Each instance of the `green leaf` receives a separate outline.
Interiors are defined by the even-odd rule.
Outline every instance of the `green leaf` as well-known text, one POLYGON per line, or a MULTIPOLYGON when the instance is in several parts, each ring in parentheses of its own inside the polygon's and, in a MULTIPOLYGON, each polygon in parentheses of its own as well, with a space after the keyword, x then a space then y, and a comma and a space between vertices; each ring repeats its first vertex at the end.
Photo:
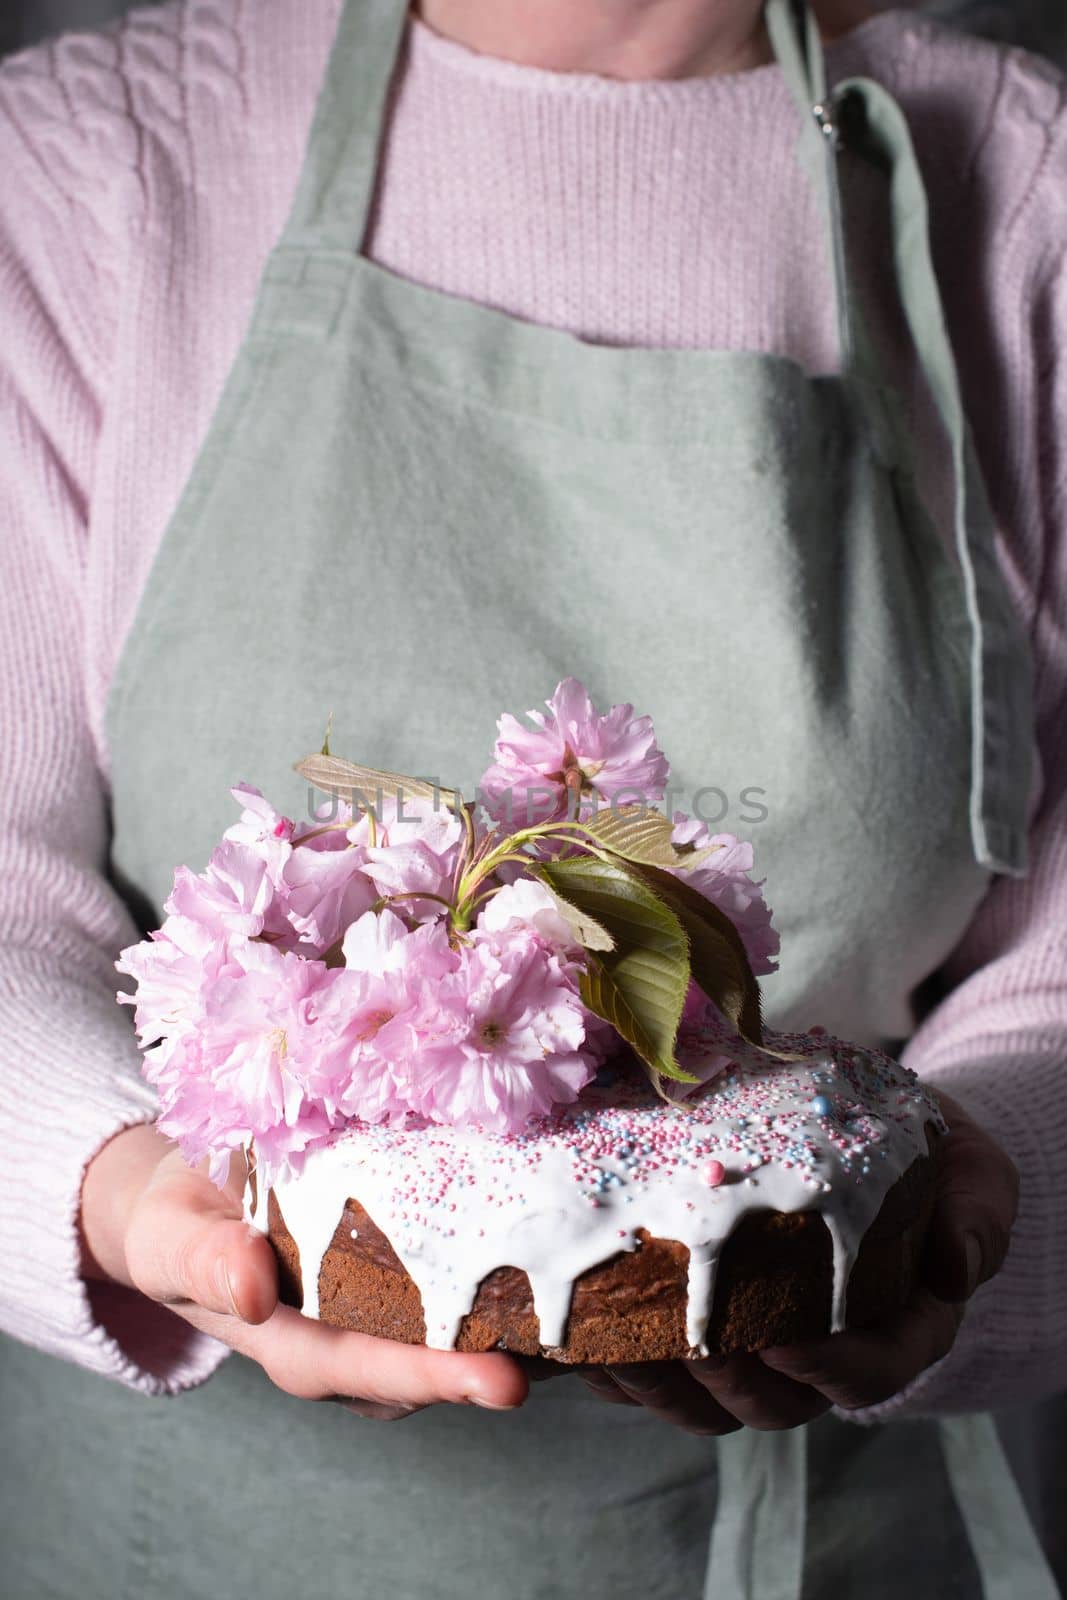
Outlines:
POLYGON ((425 780, 363 766, 320 752, 295 763, 295 770, 315 787, 329 793, 358 791, 373 806, 379 789, 383 796, 396 796, 398 792, 408 796, 434 802, 442 808, 455 811, 461 802, 461 798, 456 791, 435 785, 425 780))
POLYGON ((688 937, 692 977, 744 1040, 761 1047, 763 1042, 759 984, 751 969, 742 939, 734 925, 722 911, 684 879, 653 866, 635 865, 633 870, 674 912, 688 937))
POLYGON ((688 941, 679 918, 627 865, 586 857, 539 864, 537 875, 578 910, 593 918, 615 941, 611 952, 591 954, 581 986, 582 999, 592 1012, 607 1021, 633 1049, 653 1075, 683 1082, 699 1081, 682 1070, 675 1061, 674 1047, 690 975, 688 941))
POLYGON ((699 851, 689 845, 677 846, 672 842, 673 822, 662 813, 638 806, 621 806, 604 809, 580 824, 600 845, 628 861, 660 867, 691 868, 723 847, 713 844, 699 851))
POLYGON ((598 957, 591 957, 579 985, 581 997, 586 1007, 611 1025, 624 1041, 630 1045, 644 1064, 654 1085, 658 1090, 660 1078, 688 1084, 698 1084, 698 1078, 683 1071, 673 1057, 673 1042, 669 1059, 661 1050, 653 1029, 643 1019, 641 1006, 632 1003, 632 974, 617 966, 614 973, 609 973, 598 957))
POLYGON ((557 911, 573 932, 577 941, 587 950, 607 952, 615 949, 615 940, 605 927, 590 915, 558 894, 547 882, 542 885, 551 896, 557 911))

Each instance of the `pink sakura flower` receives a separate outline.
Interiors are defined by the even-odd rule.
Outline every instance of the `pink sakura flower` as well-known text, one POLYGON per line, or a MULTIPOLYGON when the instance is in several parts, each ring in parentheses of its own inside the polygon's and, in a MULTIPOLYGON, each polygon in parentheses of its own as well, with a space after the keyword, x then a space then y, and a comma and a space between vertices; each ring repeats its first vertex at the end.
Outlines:
POLYGON ((372 824, 366 813, 348 830, 348 838, 362 850, 365 860, 364 870, 380 896, 405 896, 400 906, 407 918, 419 921, 439 918, 445 909, 439 902, 450 898, 452 883, 466 831, 463 822, 442 804, 437 806, 430 800, 407 796, 383 795, 372 824))
POLYGON ((425 924, 410 932, 400 916, 386 908, 380 912, 365 914, 348 928, 342 946, 346 969, 351 972, 378 974, 399 971, 417 971, 420 977, 431 981, 454 969, 457 958, 449 945, 447 931, 443 923, 425 924))
POLYGON ((321 964, 253 942, 239 949, 235 966, 203 986, 201 1028, 184 1034, 167 1058, 157 1061, 152 1050, 145 1057, 145 1075, 160 1090, 160 1130, 177 1141, 191 1165, 210 1155, 212 1178, 224 1181, 229 1152, 253 1142, 264 1179, 329 1131, 329 1119, 322 1104, 308 1088, 318 1066, 319 1038, 316 1020, 319 1000, 335 975, 321 964))
POLYGON ((243 847, 246 851, 262 860, 272 882, 276 884, 280 881, 282 871, 292 852, 292 842, 296 828, 295 823, 275 810, 256 787, 242 783, 231 788, 231 794, 243 807, 241 818, 224 832, 223 838, 243 847))
POLYGON ((275 896, 265 861, 238 844, 225 840, 213 851, 205 872, 196 875, 184 865, 176 870, 172 893, 163 907, 167 915, 182 917, 199 924, 218 939, 249 938, 262 932, 275 896))
POLYGON ((734 924, 742 939, 754 974, 760 977, 776 970, 780 941, 772 922, 772 914, 762 894, 763 880, 752 880, 754 854, 752 844, 727 833, 712 836, 705 824, 677 810, 673 815, 672 839, 676 845, 690 844, 699 850, 717 844, 719 849, 699 866, 681 873, 686 882, 718 906, 734 924))
POLYGON ((558 902, 545 885, 534 879, 520 877, 496 891, 480 912, 477 923, 478 929, 485 934, 503 934, 525 929, 537 935, 548 947, 559 950, 575 950, 579 948, 574 931, 558 909, 558 902))
POLYGON ((321 954, 343 936, 347 928, 367 911, 380 893, 366 870, 366 850, 349 843, 344 832, 323 834, 306 844, 298 842, 282 870, 281 888, 284 898, 286 920, 302 944, 310 945, 312 954, 321 954))
POLYGON ((585 1037, 584 1012, 572 978, 557 956, 530 934, 484 935, 477 932, 460 950, 457 971, 423 993, 422 1001, 409 1020, 406 1053, 411 1067, 405 1089, 413 1110, 433 1121, 476 1125, 495 1132, 519 1131, 531 1116, 546 1114, 555 1104, 572 1102, 595 1073, 596 1063, 582 1048, 585 1037))
POLYGON ((419 1051, 411 1020, 442 977, 456 968, 459 958, 449 945, 447 931, 442 923, 425 924, 410 932, 398 916, 386 909, 379 914, 367 913, 347 931, 344 942, 345 968, 338 972, 319 1012, 320 1039, 319 1092, 332 1114, 369 1121, 402 1121, 412 1108, 406 1086, 413 1068, 408 1056, 419 1051))
POLYGON ((233 967, 234 952, 265 930, 275 898, 265 861, 237 842, 225 840, 213 852, 207 868, 200 875, 183 866, 176 870, 172 892, 165 903, 166 921, 149 938, 122 951, 115 968, 136 979, 136 995, 118 992, 119 1003, 135 1005, 135 1027, 143 1045, 155 1044, 161 1057, 169 1053, 176 1039, 202 1026, 204 988, 233 967))
POLYGON ((526 714, 535 727, 529 729, 508 713, 500 718, 492 762, 483 775, 478 789, 489 815, 517 826, 587 813, 590 805, 616 797, 649 806, 663 798, 669 772, 668 764, 656 742, 650 717, 634 717, 631 704, 618 704, 602 715, 595 709, 584 686, 574 678, 563 679, 547 703, 548 713, 532 710, 526 714))
POLYGON ((281 817, 251 786, 239 785, 230 792, 246 805, 240 821, 227 830, 202 873, 196 875, 183 866, 176 870, 173 890, 164 907, 165 913, 187 917, 215 931, 220 938, 250 938, 263 933, 287 944, 294 943, 285 915, 282 873, 292 851, 293 822, 281 817))
MULTIPOLYGON (((545 885, 533 879, 519 877, 495 893, 478 916, 477 927, 482 934, 534 934, 549 948, 561 956, 575 958, 564 967, 576 984, 581 970, 581 950, 570 925, 561 914, 556 901, 545 885)), ((590 1060, 599 1064, 619 1049, 619 1037, 612 1026, 588 1011, 584 1012, 585 1038, 582 1051, 590 1060)))
POLYGON ((175 1039, 198 1028, 202 1022, 204 986, 214 981, 230 964, 229 946, 208 927, 187 917, 169 916, 164 927, 147 939, 122 951, 115 967, 136 981, 136 993, 118 992, 118 1002, 135 1006, 134 1025, 142 1046, 170 1046, 175 1039))
POLYGON ((254 787, 242 784, 230 791, 244 806, 241 818, 226 831, 223 841, 249 864, 260 862, 275 896, 262 930, 283 950, 297 950, 312 957, 323 952, 339 939, 348 923, 369 906, 375 897, 373 885, 363 874, 364 855, 350 847, 343 828, 326 828, 317 822, 299 826, 277 812, 254 787))

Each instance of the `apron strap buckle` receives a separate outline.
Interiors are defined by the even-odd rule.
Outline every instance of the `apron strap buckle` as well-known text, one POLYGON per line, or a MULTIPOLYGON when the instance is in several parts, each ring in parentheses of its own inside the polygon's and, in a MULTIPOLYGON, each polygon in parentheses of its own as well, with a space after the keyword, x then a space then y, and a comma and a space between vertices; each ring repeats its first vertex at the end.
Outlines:
POLYGON ((828 100, 812 105, 812 114, 820 131, 829 142, 832 149, 836 151, 841 147, 841 131, 837 120, 835 106, 828 100))

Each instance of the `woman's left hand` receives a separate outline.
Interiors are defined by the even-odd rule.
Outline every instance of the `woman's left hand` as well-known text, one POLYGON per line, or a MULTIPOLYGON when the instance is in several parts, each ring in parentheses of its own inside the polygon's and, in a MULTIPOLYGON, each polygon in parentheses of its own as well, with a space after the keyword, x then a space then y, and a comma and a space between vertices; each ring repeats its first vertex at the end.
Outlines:
POLYGON ((850 1410, 877 1404, 898 1393, 952 1348, 969 1297, 1003 1265, 1018 1204, 1018 1175, 1010 1158, 955 1100, 943 1093, 938 1097, 950 1131, 939 1152, 935 1206, 922 1264, 922 1280, 909 1305, 886 1326, 847 1331, 812 1341, 727 1357, 596 1369, 582 1373, 585 1382, 609 1402, 641 1406, 689 1432, 718 1435, 746 1426, 764 1430, 791 1428, 814 1419, 835 1405, 850 1410))

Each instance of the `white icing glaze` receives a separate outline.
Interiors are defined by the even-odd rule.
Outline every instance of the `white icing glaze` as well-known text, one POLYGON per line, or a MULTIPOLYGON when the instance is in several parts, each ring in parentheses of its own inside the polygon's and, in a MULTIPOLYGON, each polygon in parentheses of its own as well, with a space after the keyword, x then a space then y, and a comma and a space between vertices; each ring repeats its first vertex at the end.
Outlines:
MULTIPOLYGON (((819 1037, 778 1036, 768 1043, 804 1054, 804 1060, 787 1064, 731 1039, 732 1068, 688 1102, 667 1106, 642 1082, 590 1087, 579 1102, 511 1137, 421 1123, 399 1129, 352 1124, 307 1155, 301 1174, 276 1180, 273 1192, 301 1257, 305 1316, 318 1317, 318 1273, 349 1196, 359 1201, 388 1239, 421 1294, 428 1346, 451 1349, 483 1279, 504 1265, 527 1273, 544 1348, 563 1345, 574 1279, 619 1252, 639 1249, 638 1230, 683 1243, 689 1250, 687 1333, 693 1353, 707 1354, 705 1336, 721 1246, 744 1215, 758 1209, 822 1212, 834 1246, 831 1328, 844 1328, 848 1279, 862 1239, 892 1184, 926 1148, 926 1123, 943 1127, 936 1105, 911 1072, 882 1055, 819 1037), (821 1094, 833 1104, 831 1115, 819 1115, 812 1103, 821 1094)), ((267 1230, 265 1193, 252 1220, 267 1230)), ((723 1050, 723 1037, 708 1033, 709 1054, 723 1050)))

